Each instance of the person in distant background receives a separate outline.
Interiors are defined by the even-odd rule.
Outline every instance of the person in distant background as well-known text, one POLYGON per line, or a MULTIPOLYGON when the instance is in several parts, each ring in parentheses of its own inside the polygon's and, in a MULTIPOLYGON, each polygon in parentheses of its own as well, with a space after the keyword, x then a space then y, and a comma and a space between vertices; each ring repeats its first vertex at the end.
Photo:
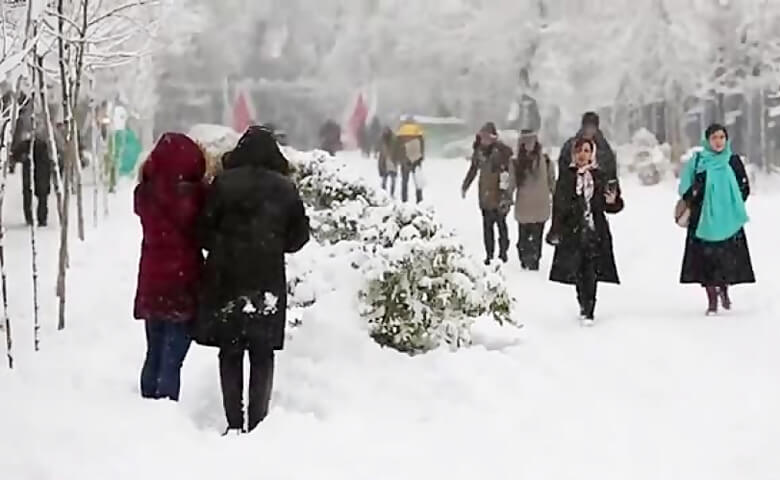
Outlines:
POLYGON ((616 155, 600 129, 600 117, 594 112, 587 112, 582 116, 581 128, 575 136, 566 141, 561 150, 558 163, 558 171, 562 172, 568 169, 570 164, 573 152, 573 146, 577 139, 582 138, 593 141, 597 150, 597 162, 601 171, 611 182, 618 181, 617 162, 616 155))
POLYGON ((473 145, 473 153, 470 167, 462 185, 461 192, 464 199, 475 178, 479 175, 478 186, 478 193, 479 205, 483 219, 483 237, 486 255, 485 264, 489 265, 493 261, 495 250, 495 229, 498 228, 499 257, 505 264, 508 260, 507 251, 510 243, 506 218, 511 208, 513 185, 511 169, 512 149, 499 140, 496 125, 492 122, 488 122, 479 131, 473 145))
POLYGON ((382 136, 384 129, 378 117, 374 116, 369 126, 368 133, 368 139, 370 151, 371 155, 372 154, 376 153, 377 155, 381 152, 382 136))
POLYGON ((50 147, 46 128, 40 120, 36 123, 34 132, 33 111, 32 106, 28 101, 28 97, 22 93, 19 98, 20 104, 19 118, 17 120, 10 152, 10 166, 21 164, 22 172, 23 210, 26 224, 31 227, 36 219, 39 227, 45 227, 48 223, 48 198, 51 191, 54 159, 50 147), (33 196, 37 203, 34 216, 33 207, 33 196), (33 149, 31 159, 31 142, 33 149))
POLYGON ((681 275, 681 284, 695 283, 704 286, 708 300, 707 315, 718 313, 719 300, 724 309, 730 310, 732 306, 729 290, 730 285, 755 283, 755 277, 744 227, 748 220, 745 203, 750 194, 749 180, 740 156, 733 153, 726 128, 718 124, 713 124, 707 128, 702 141, 702 150, 698 152, 684 165, 680 176, 679 193, 691 209, 681 275))
POLYGON ((403 202, 408 202, 408 191, 410 177, 414 182, 415 186, 416 200, 418 204, 423 201, 423 190, 425 183, 423 168, 423 163, 425 159, 425 141, 423 129, 416 122, 413 117, 407 117, 400 126, 396 135, 394 158, 401 168, 401 197, 403 202))
POLYGON ((387 180, 390 179, 389 192, 392 197, 395 197, 396 182, 398 170, 398 165, 393 154, 394 145, 396 140, 393 132, 389 127, 385 127, 382 132, 378 150, 378 167, 382 188, 388 190, 387 180))
POLYGON ((322 126, 319 132, 320 148, 333 156, 343 148, 341 137, 341 128, 339 124, 333 120, 327 120, 322 126))
POLYGON ((189 328, 196 315, 203 263, 203 258, 197 236, 196 225, 205 201, 207 187, 204 181, 206 170, 205 156, 195 142, 185 135, 177 133, 164 133, 140 170, 140 181, 134 192, 135 213, 139 216, 143 231, 134 314, 135 318, 145 321, 147 351, 141 375, 141 395, 145 398, 178 400, 180 393, 180 372, 191 343, 189 328))
POLYGON ((542 253, 543 239, 545 225, 551 216, 552 196, 555 190, 556 175, 555 166, 548 156, 544 152, 535 132, 529 129, 523 129, 518 142, 517 154, 513 161, 514 182, 516 186, 515 209, 515 218, 518 224, 518 241, 517 248, 522 268, 534 271, 539 270, 542 253))
POLYGON ((370 137, 368 129, 365 123, 359 123, 356 133, 356 138, 358 146, 364 158, 370 157, 371 150, 372 146, 370 137))

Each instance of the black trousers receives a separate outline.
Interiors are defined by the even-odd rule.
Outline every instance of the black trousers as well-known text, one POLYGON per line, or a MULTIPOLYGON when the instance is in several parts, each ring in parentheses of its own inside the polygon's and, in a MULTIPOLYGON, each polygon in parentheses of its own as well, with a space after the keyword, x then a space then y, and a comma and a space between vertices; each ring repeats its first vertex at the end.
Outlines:
POLYGON ((36 218, 40 226, 47 226, 48 216, 48 194, 44 195, 34 194, 34 188, 31 169, 28 165, 23 165, 22 172, 23 209, 25 220, 28 225, 32 225, 33 221, 33 212, 32 208, 33 196, 35 196, 37 201, 36 218))
MULTIPOLYGON (((414 170, 415 169, 408 165, 404 165, 401 169, 401 196, 402 202, 408 202, 408 194, 410 177, 414 170)), ((421 189, 416 188, 415 192, 416 194, 416 202, 418 203, 422 202, 423 198, 423 193, 421 189)))
POLYGON ((508 229, 506 221, 507 213, 503 213, 496 209, 491 210, 482 210, 483 220, 483 233, 485 250, 487 259, 492 259, 495 251, 495 229, 497 225, 499 236, 498 242, 499 244, 499 253, 502 257, 506 255, 509 245, 508 229))
MULTIPOLYGON (((223 396, 223 404, 229 429, 244 429, 243 393, 244 389, 244 357, 245 349, 241 346, 222 347, 219 354, 221 388, 223 396)), ((250 367, 248 413, 248 431, 252 431, 268 414, 273 385, 274 363, 274 351, 265 347, 259 349, 250 347, 249 352, 250 367)))
POLYGON ((523 268, 536 271, 539 270, 540 262, 542 255, 542 245, 545 222, 539 223, 519 224, 518 244, 517 245, 519 257, 523 268))
POLYGON ((578 270, 576 276, 577 281, 576 286, 578 300, 581 310, 581 314, 587 318, 593 318, 595 310, 598 280, 596 269, 596 258, 589 252, 583 252, 578 270))
POLYGON ((387 182, 388 184, 388 177, 390 181, 390 186, 389 191, 391 196, 393 197, 395 196, 396 182, 397 176, 396 172, 390 172, 382 177, 382 190, 388 191, 387 182))

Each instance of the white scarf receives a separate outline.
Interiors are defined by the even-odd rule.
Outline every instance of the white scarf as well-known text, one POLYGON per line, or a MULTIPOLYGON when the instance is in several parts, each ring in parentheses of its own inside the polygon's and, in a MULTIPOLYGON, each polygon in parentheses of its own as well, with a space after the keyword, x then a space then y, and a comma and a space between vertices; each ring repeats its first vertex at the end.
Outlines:
POLYGON ((594 195, 595 187, 592 171, 598 168, 597 167, 595 147, 590 162, 584 166, 580 167, 576 166, 576 161, 573 157, 572 165, 576 170, 577 177, 576 188, 576 194, 583 197, 585 205, 584 219, 589 229, 595 230, 595 226, 591 206, 591 201, 594 195))

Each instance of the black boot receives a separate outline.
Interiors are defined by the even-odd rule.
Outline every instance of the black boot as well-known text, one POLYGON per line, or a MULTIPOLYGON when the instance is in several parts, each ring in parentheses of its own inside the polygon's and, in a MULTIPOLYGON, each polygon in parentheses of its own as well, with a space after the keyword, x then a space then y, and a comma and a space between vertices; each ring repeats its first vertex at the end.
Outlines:
POLYGON ((708 301, 708 308, 706 312, 707 315, 714 315, 718 313, 718 301, 719 293, 717 287, 707 286, 705 289, 707 295, 708 301))
POLYGON ((732 309, 732 303, 728 291, 728 286, 722 286, 719 290, 719 294, 721 302, 722 307, 728 311, 732 309))

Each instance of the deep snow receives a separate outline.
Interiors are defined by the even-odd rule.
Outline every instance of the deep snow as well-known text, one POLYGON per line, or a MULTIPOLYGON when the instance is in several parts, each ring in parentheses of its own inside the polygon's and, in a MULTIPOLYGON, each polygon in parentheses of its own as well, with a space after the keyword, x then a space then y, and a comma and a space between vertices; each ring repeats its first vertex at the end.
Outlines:
MULTIPOLYGON (((478 345, 455 353, 443 350, 415 358, 379 348, 371 341, 356 314, 354 297, 345 288, 319 299, 278 359, 271 416, 253 435, 221 439, 222 415, 215 350, 193 346, 185 365, 181 404, 140 400, 137 383, 144 350, 143 325, 131 319, 140 230, 131 208, 129 185, 113 201, 110 217, 73 249, 68 330, 57 334, 54 289, 57 231, 52 228, 41 232, 42 352, 32 354, 28 232, 21 225, 17 175, 12 180, 6 209, 11 313, 15 330, 17 369, 12 373, 0 367, 0 478, 16 480, 179 479, 358 479, 498 478, 515 479, 775 479, 780 468, 780 374, 778 273, 776 207, 780 194, 759 190, 748 204, 752 220, 748 233, 759 284, 734 289, 735 311, 715 318, 705 318, 703 292, 677 284, 684 232, 672 223, 673 183, 647 188, 625 181, 626 211, 611 219, 623 286, 601 288, 596 329, 582 329, 577 325, 574 292, 548 282, 545 274, 522 272, 515 258, 505 268, 525 326, 521 336, 511 329, 484 328, 477 332, 478 345)), ((456 229, 471 252, 482 257, 481 226, 474 190, 462 201, 458 188, 468 165, 458 160, 430 160, 426 198, 436 206, 445 225, 456 229)), ((375 162, 350 155, 341 158, 373 180, 375 162)), ((543 269, 548 271, 551 251, 546 248, 543 269)))

